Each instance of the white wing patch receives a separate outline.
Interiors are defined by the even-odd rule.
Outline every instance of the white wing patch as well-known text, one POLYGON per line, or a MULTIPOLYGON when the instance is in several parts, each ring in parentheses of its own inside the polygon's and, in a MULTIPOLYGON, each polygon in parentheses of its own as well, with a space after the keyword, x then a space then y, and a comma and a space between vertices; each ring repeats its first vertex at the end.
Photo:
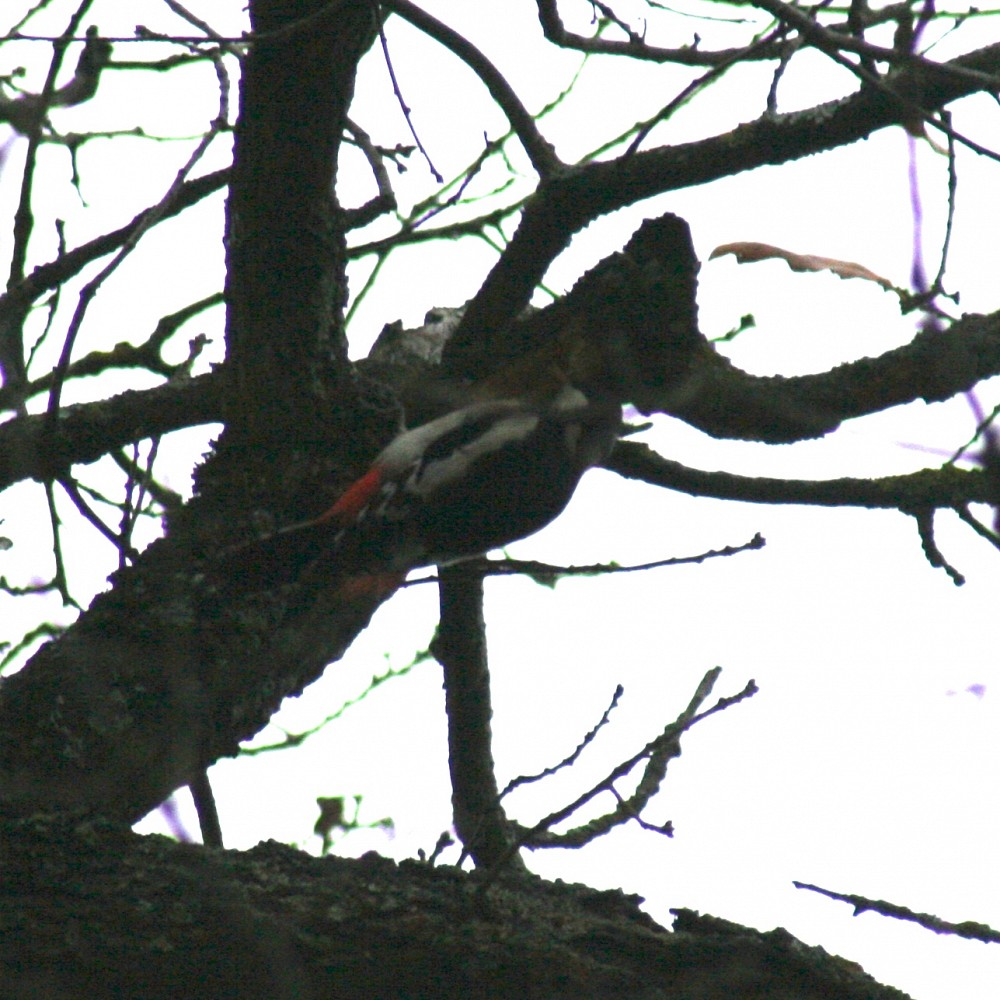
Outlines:
POLYGON ((420 483, 420 492, 425 496, 430 495, 452 483, 461 482, 466 476, 471 465, 485 455, 498 451, 514 442, 524 440, 535 430, 539 421, 538 415, 532 412, 521 411, 512 413, 496 422, 482 435, 452 452, 447 458, 431 461, 416 472, 420 483))

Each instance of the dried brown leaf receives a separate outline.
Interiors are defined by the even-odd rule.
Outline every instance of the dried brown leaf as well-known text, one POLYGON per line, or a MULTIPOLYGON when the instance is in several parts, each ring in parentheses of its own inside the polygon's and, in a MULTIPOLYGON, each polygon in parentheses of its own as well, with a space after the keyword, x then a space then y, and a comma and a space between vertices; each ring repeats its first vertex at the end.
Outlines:
POLYGON ((740 264, 770 259, 783 259, 793 271, 814 272, 828 270, 842 278, 860 278, 874 282, 886 289, 894 289, 890 281, 858 263, 809 254, 800 254, 767 244, 750 241, 742 241, 722 245, 714 249, 710 255, 710 260, 732 253, 740 264))

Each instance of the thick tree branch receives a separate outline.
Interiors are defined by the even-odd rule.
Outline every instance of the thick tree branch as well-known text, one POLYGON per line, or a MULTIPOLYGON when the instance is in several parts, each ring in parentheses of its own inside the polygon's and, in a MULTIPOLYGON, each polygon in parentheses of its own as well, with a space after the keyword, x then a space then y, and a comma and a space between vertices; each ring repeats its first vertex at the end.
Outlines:
POLYGON ((665 458, 645 445, 633 442, 620 442, 603 466, 625 477, 693 495, 746 502, 906 510, 961 507, 969 503, 997 504, 995 486, 984 472, 959 470, 953 466, 878 479, 843 478, 812 481, 739 476, 735 474, 694 469, 665 458))
POLYGON ((494 868, 502 863, 523 871, 523 863, 512 847, 511 828, 500 801, 491 745, 491 698, 483 603, 483 575, 479 564, 471 563, 440 568, 439 575, 441 619, 431 651, 443 668, 449 735, 449 760, 455 828, 466 850, 478 867, 494 868))
POLYGON ((471 368, 458 361, 460 370, 474 372, 475 342, 488 330, 501 336, 526 305, 551 262, 567 247, 573 235, 601 215, 652 196, 714 181, 766 165, 777 165, 858 141, 879 129, 911 120, 913 103, 929 111, 988 87, 981 77, 945 72, 953 68, 992 76, 1000 66, 999 43, 944 63, 945 71, 931 74, 922 68, 908 68, 886 78, 886 83, 906 104, 886 90, 866 88, 850 96, 803 111, 765 116, 723 135, 600 162, 589 163, 547 180, 527 203, 517 232, 468 308, 452 344, 456 360, 467 353, 471 368))
POLYGON ((184 428, 222 420, 221 378, 214 373, 187 380, 170 382, 152 389, 126 392, 99 402, 68 406, 61 410, 53 433, 47 433, 45 414, 22 417, 0 425, 0 490, 24 479, 44 480, 67 472, 72 465, 93 462, 122 445, 184 428))
POLYGON ((792 377, 761 377, 745 374, 719 355, 702 353, 697 371, 690 377, 690 392, 675 403, 661 408, 713 436, 781 443, 821 436, 835 429, 842 420, 859 417, 920 399, 935 403, 972 389, 980 381, 1000 373, 1000 312, 985 316, 969 314, 946 330, 930 329, 921 332, 908 344, 878 356, 844 364, 822 374, 792 377))
POLYGON ((361 859, 317 858, 272 841, 245 852, 206 850, 156 837, 141 837, 82 816, 41 816, 0 826, 0 904, 9 919, 0 960, 0 979, 11 997, 171 1000, 181 997, 239 998, 243 1000, 369 1000, 374 997, 517 1000, 727 1000, 906 1000, 900 992, 878 985, 857 966, 802 944, 780 929, 763 934, 714 918, 679 910, 672 934, 640 910, 638 897, 528 878, 502 878, 481 894, 482 876, 413 862, 395 863, 370 854, 361 859))
MULTIPOLYGON (((765 378, 741 372, 717 355, 704 356, 696 378, 701 388, 668 411, 713 436, 785 442, 816 436, 833 430, 841 422, 921 398, 930 401, 945 400, 1000 372, 1000 313, 989 316, 968 315, 947 330, 921 334, 910 344, 875 358, 862 359, 817 375, 765 378)), ((54 437, 44 438, 42 416, 29 416, 0 425, 0 489, 26 478, 38 479, 67 470, 72 464, 93 462, 112 449, 143 438, 222 419, 220 375, 212 374, 63 409, 54 437)), ((858 493, 825 484, 801 484, 775 479, 773 487, 760 488, 761 479, 728 486, 725 481, 697 480, 688 491, 707 495, 774 502, 855 503, 871 506, 897 506, 885 500, 899 485, 888 480, 889 495, 864 479, 858 493)), ((931 497, 924 482, 905 488, 907 497, 939 507, 966 502, 990 502, 989 486, 976 475, 950 470, 946 486, 935 486, 931 497)), ((684 490, 685 476, 697 474, 680 466, 649 467, 632 444, 622 444, 608 466, 629 475, 620 464, 627 453, 639 477, 666 477, 661 484, 684 490)), ((630 314, 633 332, 640 327, 636 316, 630 314)), ((637 302, 639 314, 649 310, 637 302)), ((657 372, 645 373, 654 382, 657 372)))

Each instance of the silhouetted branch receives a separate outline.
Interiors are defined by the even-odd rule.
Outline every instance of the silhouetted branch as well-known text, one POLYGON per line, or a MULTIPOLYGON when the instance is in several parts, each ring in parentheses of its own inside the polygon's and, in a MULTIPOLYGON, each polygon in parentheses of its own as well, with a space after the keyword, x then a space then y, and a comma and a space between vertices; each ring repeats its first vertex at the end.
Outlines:
POLYGON ((431 651, 444 670, 444 680, 454 823, 464 848, 478 866, 493 869, 502 864, 524 870, 524 864, 512 847, 514 843, 510 825, 500 801, 492 751, 490 683, 483 608, 483 576, 475 564, 458 564, 439 569, 441 618, 431 651))
POLYGON ((958 923, 946 921, 934 915, 915 911, 903 906, 882 900, 875 900, 855 894, 844 894, 799 881, 793 881, 794 887, 808 890, 835 900, 846 902, 853 906, 855 916, 867 912, 875 912, 885 916, 912 922, 940 934, 949 934, 957 937, 994 943, 1000 943, 1000 932, 984 924, 972 921, 965 921, 958 923))

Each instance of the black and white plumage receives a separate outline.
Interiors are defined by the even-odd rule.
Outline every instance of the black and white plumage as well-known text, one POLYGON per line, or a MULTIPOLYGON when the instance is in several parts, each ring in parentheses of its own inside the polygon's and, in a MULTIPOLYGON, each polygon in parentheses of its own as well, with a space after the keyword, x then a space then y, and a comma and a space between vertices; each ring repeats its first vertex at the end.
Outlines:
POLYGON ((532 534, 556 518, 568 504, 584 472, 608 455, 621 429, 621 406, 614 401, 590 398, 567 384, 545 403, 521 399, 492 399, 472 403, 397 435, 366 470, 325 513, 308 522, 286 528, 258 544, 257 561, 273 557, 287 569, 323 558, 335 560, 335 570, 349 577, 358 574, 401 574, 423 565, 446 564, 481 554, 532 534))
POLYGON ((616 403, 591 401, 575 388, 564 387, 553 402, 541 406, 520 400, 493 400, 475 403, 397 436, 376 459, 368 472, 318 521, 342 524, 341 544, 367 549, 380 565, 402 570, 430 564, 445 564, 485 552, 537 532, 562 512, 585 471, 608 455, 621 427, 621 409, 616 403))

